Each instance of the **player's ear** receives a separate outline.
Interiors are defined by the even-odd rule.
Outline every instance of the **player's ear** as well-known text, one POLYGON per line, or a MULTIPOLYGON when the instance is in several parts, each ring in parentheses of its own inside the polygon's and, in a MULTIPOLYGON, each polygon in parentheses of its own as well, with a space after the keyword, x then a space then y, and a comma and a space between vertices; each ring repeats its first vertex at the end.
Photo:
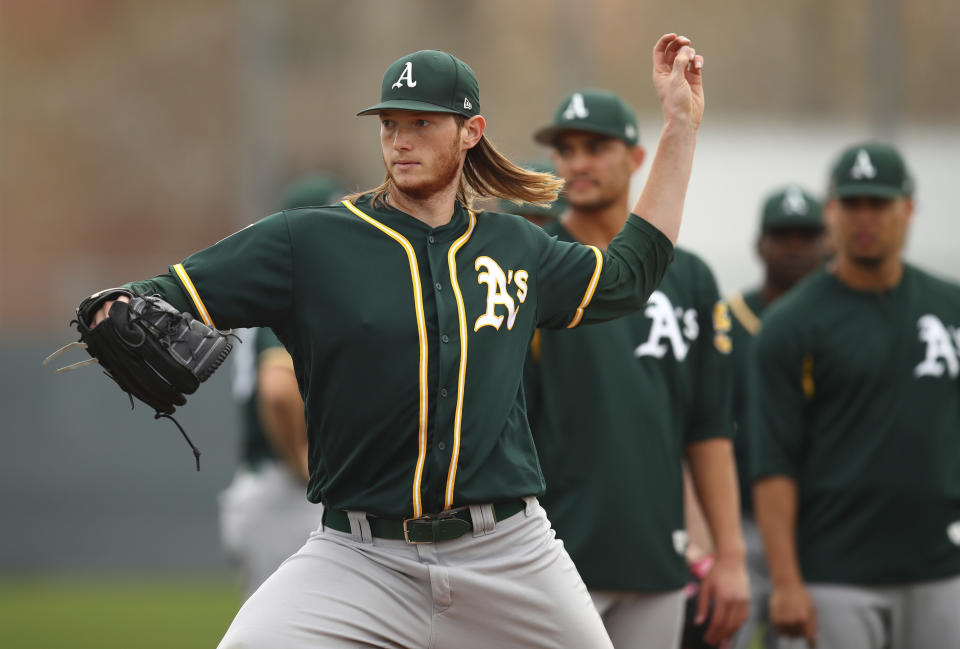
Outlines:
POLYGON ((479 142, 483 135, 485 128, 485 119, 480 115, 476 115, 464 121, 461 130, 461 140, 463 149, 471 149, 479 142))
POLYGON ((637 145, 639 146, 629 147, 629 153, 631 158, 632 166, 631 173, 637 170, 642 164, 646 156, 646 151, 644 147, 637 145))

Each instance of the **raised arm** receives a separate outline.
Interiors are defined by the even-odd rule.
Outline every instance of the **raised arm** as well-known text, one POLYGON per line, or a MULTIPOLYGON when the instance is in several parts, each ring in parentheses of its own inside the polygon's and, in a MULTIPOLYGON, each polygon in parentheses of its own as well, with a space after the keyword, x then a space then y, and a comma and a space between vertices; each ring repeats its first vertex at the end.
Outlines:
POLYGON ((663 110, 665 123, 647 181, 632 212, 655 226, 675 244, 678 236, 686 191, 691 173, 697 132, 703 116, 704 100, 702 81, 703 57, 696 54, 688 37, 666 34, 660 38, 653 50, 653 81, 663 110))

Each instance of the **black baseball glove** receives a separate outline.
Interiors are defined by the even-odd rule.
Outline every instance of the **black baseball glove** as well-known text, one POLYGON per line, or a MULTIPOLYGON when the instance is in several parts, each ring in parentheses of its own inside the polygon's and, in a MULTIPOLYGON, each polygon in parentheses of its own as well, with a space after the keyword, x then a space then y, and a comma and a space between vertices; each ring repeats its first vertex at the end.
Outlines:
MULTIPOLYGON (((97 362, 126 394, 145 402, 156 411, 156 417, 170 417, 177 407, 186 404, 186 395, 191 394, 221 365, 231 350, 230 333, 224 333, 207 326, 187 313, 179 311, 157 296, 139 295, 122 287, 99 292, 83 300, 76 310, 77 318, 70 323, 76 325, 80 335, 80 343, 71 343, 46 359, 44 365, 64 351, 75 346, 84 347, 93 359, 62 368, 58 373, 97 362), (116 301, 110 307, 107 318, 94 327, 93 318, 106 301, 115 300, 120 296, 126 296, 130 302, 116 301)), ((200 452, 190 443, 198 459, 200 452)))

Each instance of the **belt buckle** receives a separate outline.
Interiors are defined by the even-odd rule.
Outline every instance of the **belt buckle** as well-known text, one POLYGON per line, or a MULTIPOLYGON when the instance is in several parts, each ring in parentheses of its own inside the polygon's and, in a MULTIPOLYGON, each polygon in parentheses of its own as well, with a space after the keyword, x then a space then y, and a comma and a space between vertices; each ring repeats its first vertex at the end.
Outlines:
POLYGON ((408 525, 411 521, 416 522, 427 522, 431 520, 431 516, 420 516, 422 517, 414 518, 404 519, 402 525, 405 542, 409 544, 427 544, 432 542, 432 540, 426 541, 415 541, 410 539, 408 525))

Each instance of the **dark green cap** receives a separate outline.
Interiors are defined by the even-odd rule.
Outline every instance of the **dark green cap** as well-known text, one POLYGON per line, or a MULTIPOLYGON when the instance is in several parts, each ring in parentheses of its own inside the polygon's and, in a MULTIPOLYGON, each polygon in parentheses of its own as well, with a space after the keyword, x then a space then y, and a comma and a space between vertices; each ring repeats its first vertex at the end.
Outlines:
POLYGON ((357 115, 375 114, 383 110, 407 110, 452 113, 470 117, 480 113, 478 81, 474 73, 467 64, 448 53, 435 50, 423 50, 400 58, 388 68, 383 78, 380 103, 361 111, 357 115))
MULTIPOLYGON (((548 207, 544 208, 533 204, 527 203, 520 205, 504 199, 499 200, 498 210, 503 213, 516 214, 523 216, 543 217, 549 219, 558 217, 567 207, 566 201, 561 195, 548 207)), ((521 167, 534 172, 555 174, 556 170, 550 162, 539 160, 520 163, 521 167)))
POLYGON ((824 229, 822 207, 819 201, 810 193, 795 185, 790 185, 776 191, 767 196, 763 203, 761 222, 761 231, 765 233, 783 228, 791 228, 802 227, 814 229, 824 229))
POLYGON ((563 100, 556 112, 553 124, 539 129, 534 135, 534 139, 541 144, 552 146, 558 134, 565 131, 574 130, 595 133, 619 139, 631 146, 636 146, 639 142, 639 131, 635 113, 618 95, 610 91, 595 89, 584 89, 575 92, 563 100))
POLYGON ((913 196, 914 183, 899 152, 891 146, 879 143, 863 143, 847 148, 834 165, 831 173, 830 196, 838 198, 862 197, 900 198, 913 196))
POLYGON ((282 209, 292 209, 301 207, 322 206, 329 205, 340 199, 344 194, 341 183, 335 176, 328 174, 313 174, 298 179, 286 187, 282 194, 282 209))

